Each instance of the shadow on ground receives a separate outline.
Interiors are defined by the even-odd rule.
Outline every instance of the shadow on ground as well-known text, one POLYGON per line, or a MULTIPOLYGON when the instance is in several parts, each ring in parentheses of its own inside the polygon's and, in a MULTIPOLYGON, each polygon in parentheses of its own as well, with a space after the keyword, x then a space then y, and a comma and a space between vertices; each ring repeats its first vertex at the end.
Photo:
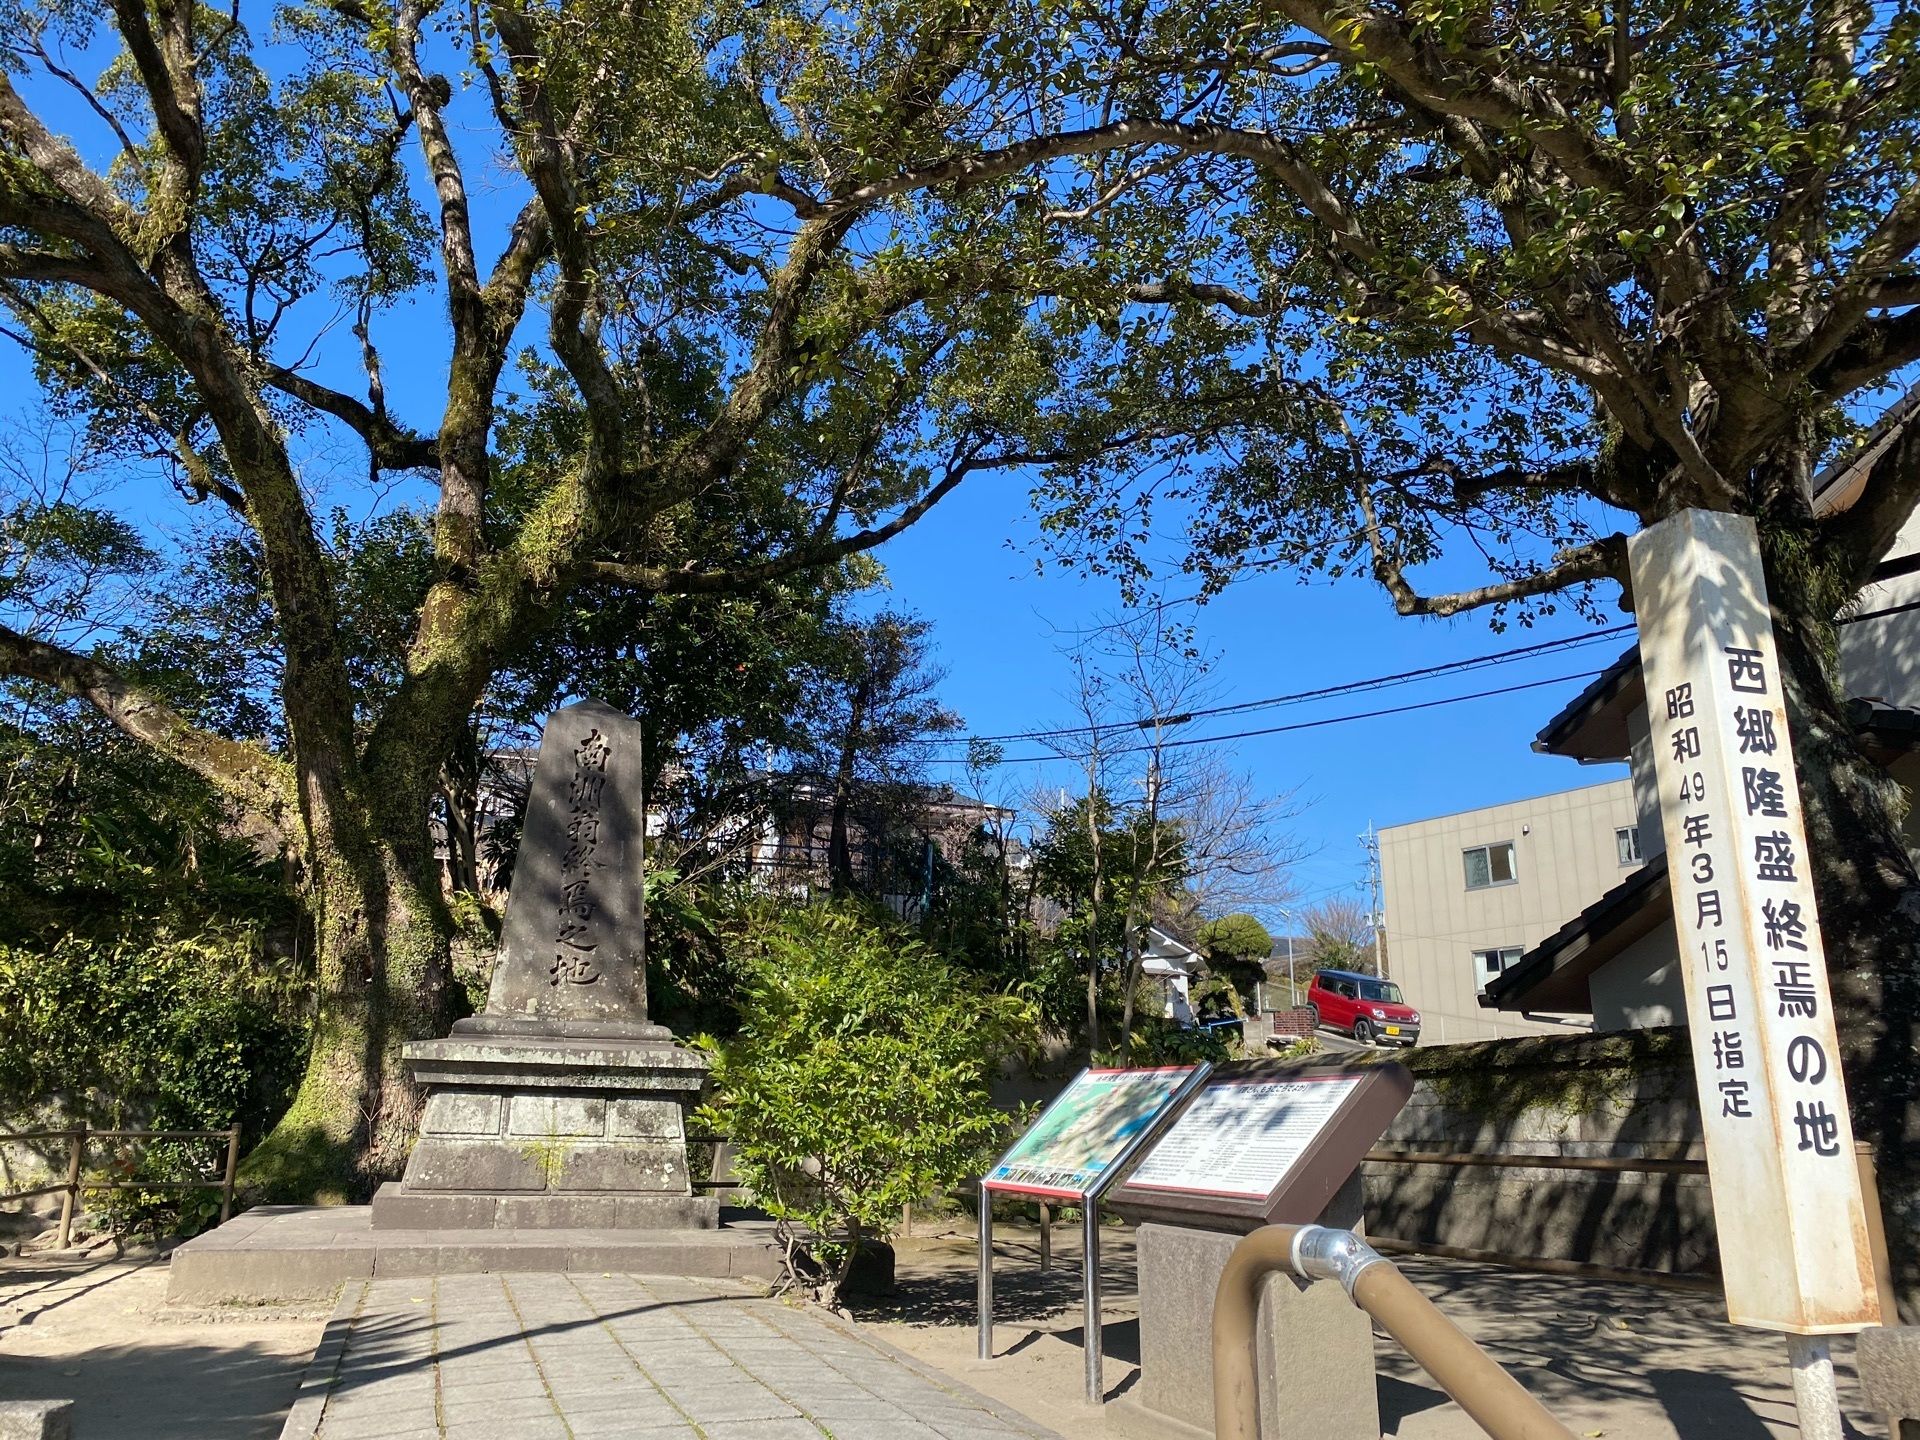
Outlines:
MULTIPOLYGON (((900 1244, 895 1289, 889 1296, 854 1298, 854 1314, 864 1322, 976 1326, 978 1316, 976 1251, 970 1236, 928 1238, 900 1244)), ((1083 1297, 1079 1227, 1055 1226, 1052 1267, 1041 1271, 1036 1233, 1029 1228, 995 1236, 994 1313, 996 1325, 1031 1324, 1072 1308, 1077 1316, 1083 1297)), ((1135 1294, 1135 1264, 1131 1230, 1103 1228, 1101 1251, 1102 1292, 1110 1315, 1114 1306, 1129 1307, 1135 1294)))
POLYGON ((318 1317, 234 1313, 184 1319, 164 1310, 166 1261, 158 1258, 141 1261, 25 1260, 0 1264, 0 1399, 73 1399, 75 1435, 126 1440, 267 1440, 278 1435, 321 1325, 318 1317))

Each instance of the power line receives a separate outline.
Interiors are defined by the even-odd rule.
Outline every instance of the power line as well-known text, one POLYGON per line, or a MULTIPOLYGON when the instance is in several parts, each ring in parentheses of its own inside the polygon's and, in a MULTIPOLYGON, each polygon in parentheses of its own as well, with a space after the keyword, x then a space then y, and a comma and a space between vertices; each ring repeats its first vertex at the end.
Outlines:
MULTIPOLYGON (((1368 719, 1395 716, 1476 700, 1496 697, 1577 680, 1588 680, 1605 672, 1601 670, 1591 670, 1482 691, 1374 710, 1219 735, 1189 737, 1153 744, 1134 745, 1105 752, 1109 757, 1206 744, 1213 744, 1318 728, 1368 719)), ((998 764, 1041 763, 1069 758, 1049 753, 1000 758, 998 764)), ((950 758, 929 761, 936 764, 964 764, 964 759, 950 758)))
POLYGON ((1004 734, 941 738, 930 742, 946 746, 966 746, 979 742, 1040 740, 1150 728, 1155 725, 1185 724, 1200 718, 1236 714, 1381 689, 1445 675, 1463 673, 1580 647, 1620 636, 1635 628, 1631 622, 1586 634, 1560 638, 1432 666, 1271 697, 1185 711, 1175 715, 1004 734))

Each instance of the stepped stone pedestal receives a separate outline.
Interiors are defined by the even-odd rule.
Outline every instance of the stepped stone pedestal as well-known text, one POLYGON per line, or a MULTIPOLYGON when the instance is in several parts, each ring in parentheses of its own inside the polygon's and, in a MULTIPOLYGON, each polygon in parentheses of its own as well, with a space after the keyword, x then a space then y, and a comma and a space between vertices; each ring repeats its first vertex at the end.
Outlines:
POLYGON ((718 1200, 693 1195, 687 1170, 685 1117, 704 1083, 705 1066, 698 1056, 668 1042, 465 1033, 458 1028, 447 1040, 410 1044, 405 1053, 417 1080, 429 1089, 420 1134, 400 1183, 383 1186, 372 1203, 374 1229, 710 1229, 717 1223, 718 1200))

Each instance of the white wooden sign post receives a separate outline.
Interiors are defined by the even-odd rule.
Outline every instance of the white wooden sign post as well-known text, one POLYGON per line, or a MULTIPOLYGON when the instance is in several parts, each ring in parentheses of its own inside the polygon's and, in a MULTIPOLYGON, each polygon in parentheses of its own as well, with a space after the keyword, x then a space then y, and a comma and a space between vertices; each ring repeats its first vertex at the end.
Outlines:
POLYGON ((1795 765, 1756 531, 1746 517, 1688 509, 1631 538, 1629 556, 1652 743, 1729 1317, 1734 1323, 1788 1332, 1803 1434, 1809 1440, 1841 1434, 1825 1336, 1881 1323, 1877 1283, 1842 1074, 1795 765))

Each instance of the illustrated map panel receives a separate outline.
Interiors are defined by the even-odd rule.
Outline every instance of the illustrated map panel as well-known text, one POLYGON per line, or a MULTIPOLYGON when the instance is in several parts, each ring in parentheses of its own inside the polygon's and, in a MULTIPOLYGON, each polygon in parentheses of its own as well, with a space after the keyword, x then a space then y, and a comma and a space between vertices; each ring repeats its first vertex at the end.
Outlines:
POLYGON ((1135 1137, 1151 1124, 1190 1073, 1191 1066, 1125 1070, 1090 1069, 1082 1072, 1046 1109, 985 1178, 984 1183, 993 1190, 1079 1200, 1092 1191, 1135 1137))

